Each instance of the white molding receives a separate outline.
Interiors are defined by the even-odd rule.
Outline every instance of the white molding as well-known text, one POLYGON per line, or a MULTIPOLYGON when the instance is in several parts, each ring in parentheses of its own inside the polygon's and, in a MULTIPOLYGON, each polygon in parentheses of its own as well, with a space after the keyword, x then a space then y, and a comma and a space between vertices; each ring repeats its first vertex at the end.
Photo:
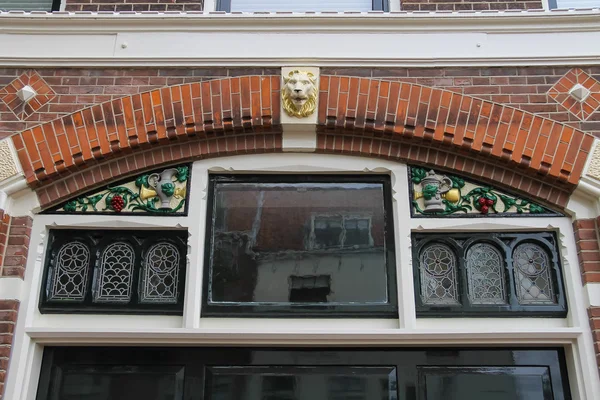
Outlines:
POLYGON ((0 300, 16 300, 21 301, 23 293, 24 286, 22 278, 12 277, 4 277, 0 279, 0 300))
POLYGON ((237 329, 225 330, 170 330, 166 329, 142 330, 89 330, 85 331, 64 329, 27 329, 26 334, 38 343, 55 345, 64 344, 157 344, 161 343, 174 344, 230 345, 324 345, 365 345, 367 342, 369 346, 398 344, 409 345, 432 344, 436 345, 521 344, 569 344, 583 333, 578 328, 562 328, 525 331, 517 329, 496 329, 488 323, 488 329, 467 332, 446 330, 439 332, 413 330, 409 332, 384 330, 373 330, 361 332, 343 331, 323 331, 308 329, 301 332, 279 332, 259 330, 241 332, 237 329))
POLYGON ((360 15, 347 13, 288 14, 282 13, 267 13, 252 15, 240 13, 56 13, 0 13, 0 42, 4 44, 0 50, 0 64, 7 66, 217 66, 349 66, 378 67, 405 66, 472 66, 600 64, 597 50, 588 44, 600 42, 600 9, 586 11, 431 13, 369 13, 360 15), (208 47, 197 43, 212 43, 208 47), (303 43, 300 47, 289 43, 303 43))
POLYGON ((592 307, 600 307, 600 283, 588 283, 584 286, 586 303, 587 308, 592 307))

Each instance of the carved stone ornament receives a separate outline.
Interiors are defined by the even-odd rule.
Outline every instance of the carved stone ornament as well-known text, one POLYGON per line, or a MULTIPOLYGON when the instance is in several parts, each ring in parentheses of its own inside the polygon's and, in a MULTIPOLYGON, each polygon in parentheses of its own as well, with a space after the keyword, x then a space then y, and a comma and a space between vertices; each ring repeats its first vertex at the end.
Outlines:
POLYGON ((104 189, 78 197, 47 211, 53 213, 139 213, 162 214, 182 214, 186 212, 187 186, 189 171, 189 166, 180 166, 175 168, 171 168, 156 172, 143 174, 134 179, 106 186, 104 189))
POLYGON ((410 170, 410 178, 412 182, 412 215, 417 216, 430 216, 434 217, 445 216, 471 216, 475 215, 492 216, 522 215, 527 216, 537 215, 542 216, 560 216, 561 214, 541 206, 527 199, 504 192, 490 186, 469 181, 457 176, 446 174, 436 174, 435 171, 413 166, 410 170))
POLYGON ((285 111, 289 116, 301 118, 309 116, 313 114, 316 108, 317 98, 318 93, 317 86, 317 79, 312 72, 293 70, 284 79, 284 84, 282 88, 282 104, 285 111))

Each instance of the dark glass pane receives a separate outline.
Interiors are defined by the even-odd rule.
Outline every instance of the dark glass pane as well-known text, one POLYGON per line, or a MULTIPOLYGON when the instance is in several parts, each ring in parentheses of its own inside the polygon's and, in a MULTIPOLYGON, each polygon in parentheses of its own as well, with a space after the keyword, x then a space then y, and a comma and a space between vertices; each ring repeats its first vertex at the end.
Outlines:
POLYGON ((553 400, 548 368, 542 367, 484 367, 454 368, 450 367, 422 373, 423 387, 424 394, 423 399, 430 400, 553 400))
POLYGON ((213 367, 210 371, 206 392, 209 400, 314 400, 318 399, 329 400, 397 400, 397 393, 396 372, 394 367, 213 367))
MULTIPOLYGON (((141 367, 133 366, 129 367, 123 366, 79 366, 79 367, 62 372, 62 381, 59 388, 52 395, 51 400, 129 400, 133 399, 156 400, 178 400, 182 398, 184 373, 183 367, 155 367, 147 366, 141 367)), ((55 379, 60 380, 61 370, 56 370, 55 379)))
POLYGON ((210 262, 209 303, 253 303, 288 304, 292 303, 363 304, 388 304, 386 260, 386 229, 384 215, 384 188, 380 178, 380 182, 305 182, 291 183, 215 182, 212 215, 212 244, 210 262))

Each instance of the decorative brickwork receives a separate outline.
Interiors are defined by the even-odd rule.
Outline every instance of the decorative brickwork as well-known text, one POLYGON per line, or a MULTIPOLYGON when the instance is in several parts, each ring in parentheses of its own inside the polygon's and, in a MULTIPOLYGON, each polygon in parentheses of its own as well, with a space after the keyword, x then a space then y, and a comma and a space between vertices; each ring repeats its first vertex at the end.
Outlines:
MULTIPOLYGON (((0 139, 48 121, 56 119, 90 106, 127 96, 156 89, 163 87, 230 77, 253 75, 276 75, 280 73, 280 68, 188 68, 174 69, 170 68, 134 69, 127 68, 117 69, 87 69, 73 68, 67 69, 43 68, 35 70, 56 94, 54 98, 37 110, 25 120, 19 120, 4 102, 0 100, 0 139)), ((32 73, 30 69, 0 68, 0 89, 9 84, 24 73, 32 73)))
POLYGON ((548 92, 549 96, 559 103, 571 113, 581 120, 586 120, 600 108, 600 82, 579 68, 575 68, 566 73, 548 92), (578 85, 585 93, 585 98, 580 99, 570 94, 570 91, 578 85))
POLYGON ((27 119, 48 102, 54 98, 55 93, 37 73, 31 71, 23 74, 3 88, 0 88, 0 101, 4 102, 8 108, 12 111, 19 120, 23 120, 27 119), (17 94, 20 90, 27 86, 31 87, 37 94, 27 102, 22 101, 17 94))
POLYGON ((487 178, 494 177, 504 184, 562 205, 566 204, 567 196, 558 192, 571 190, 578 182, 593 142, 593 137, 563 124, 499 104, 447 91, 413 84, 366 78, 326 76, 320 78, 319 124, 325 127, 320 131, 329 136, 348 132, 363 139, 354 141, 320 138, 319 148, 334 151, 369 154, 430 164, 437 160, 445 160, 434 164, 487 178), (482 160, 458 163, 456 155, 461 154, 482 160), (539 180, 543 177, 544 183, 523 182, 523 175, 539 180), (547 184, 553 184, 557 191, 547 187, 543 188, 547 184))
MULTIPOLYGON (((412 83, 443 89, 507 105, 564 123, 577 129, 600 136, 600 111, 596 111, 587 120, 582 121, 559 104, 548 95, 550 88, 569 71, 571 67, 492 67, 482 68, 322 68, 321 73, 327 75, 360 76, 412 83)), ((90 106, 126 96, 144 92, 162 87, 229 77, 249 75, 278 75, 281 69, 275 68, 133 68, 112 69, 108 68, 89 69, 73 68, 40 68, 35 70, 57 95, 25 120, 19 120, 4 102, 0 101, 0 139, 21 131, 66 115, 90 106)), ((0 88, 5 86, 30 69, 12 68, 0 68, 0 88)), ((595 79, 600 80, 600 67, 579 67, 595 79)))
POLYGON ((134 11, 138 12, 145 11, 203 11, 203 0, 66 0, 66 11, 118 11, 134 11))
POLYGON ((537 0, 530 1, 508 0, 501 0, 497 2, 491 2, 471 0, 401 0, 401 6, 402 10, 411 11, 444 11, 483 10, 518 10, 543 9, 542 1, 537 0))
POLYGON ((19 307, 19 301, 15 300, 0 300, 0 400, 3 399, 4 385, 6 378, 13 340, 13 335, 19 307))
POLYGON ((80 169, 86 169, 100 160, 117 156, 134 149, 177 141, 193 140, 205 135, 212 137, 226 133, 268 131, 279 124, 280 111, 279 104, 280 76, 247 76, 239 78, 228 78, 165 88, 96 105, 54 121, 23 132, 12 137, 28 182, 34 186, 39 186, 60 175, 66 175, 80 169))
MULTIPOLYGON (((563 124, 509 107, 447 91, 411 84, 367 78, 353 78, 322 75, 319 114, 320 133, 330 136, 367 137, 359 142, 320 136, 318 150, 378 156, 436 166, 494 180, 501 184, 561 206, 566 204, 570 192, 578 182, 594 138, 563 124), (386 144, 373 149, 375 141, 386 144)), ((99 104, 21 133, 12 138, 29 184, 36 188, 44 207, 124 174, 183 160, 242 152, 258 152, 277 149, 278 145, 249 147, 246 139, 241 143, 226 142, 224 135, 254 133, 278 133, 280 76, 251 76, 236 78, 227 78, 160 89, 99 104), (105 161, 123 156, 134 150, 135 166, 108 167, 105 161), (54 179, 82 171, 61 182, 54 179), (154 144, 162 144, 161 149, 145 151, 154 144), (173 149, 164 145, 176 143, 173 149), (179 142, 195 142, 182 146, 179 142)))

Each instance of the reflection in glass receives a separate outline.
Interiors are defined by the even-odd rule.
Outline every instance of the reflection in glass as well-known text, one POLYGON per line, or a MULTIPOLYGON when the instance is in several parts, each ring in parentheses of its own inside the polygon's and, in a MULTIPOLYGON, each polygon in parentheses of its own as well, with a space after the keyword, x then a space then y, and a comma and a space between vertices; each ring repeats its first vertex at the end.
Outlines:
POLYGON ((336 304, 363 303, 388 303, 387 285, 384 204, 383 184, 351 182, 271 183, 225 182, 216 181, 214 188, 212 219, 212 242, 210 264, 209 302, 336 304))
POLYGON ((396 370, 392 367, 293 367, 211 367, 206 392, 211 400, 321 400, 397 400, 396 370))
POLYGON ((182 400, 184 369, 179 367, 121 366, 78 366, 69 369, 60 374, 55 374, 55 383, 60 385, 59 390, 52 391, 51 400, 124 400, 141 399, 164 400, 182 400))
POLYGON ((548 367, 422 367, 419 373, 421 385, 422 398, 428 400, 553 400, 548 367))

